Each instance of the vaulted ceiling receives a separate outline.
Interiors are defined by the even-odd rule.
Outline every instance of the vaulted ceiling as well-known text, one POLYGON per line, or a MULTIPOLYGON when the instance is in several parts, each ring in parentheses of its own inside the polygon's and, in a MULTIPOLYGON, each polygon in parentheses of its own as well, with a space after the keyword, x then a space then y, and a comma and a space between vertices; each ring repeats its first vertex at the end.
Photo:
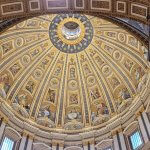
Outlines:
MULTIPOLYGON (((14 114, 21 120, 29 121, 37 127, 54 131, 61 130, 66 133, 73 132, 82 132, 86 129, 91 130, 102 127, 107 125, 112 118, 121 113, 132 105, 136 96, 140 91, 139 83, 149 69, 147 58, 147 50, 146 45, 128 31, 108 20, 89 15, 72 13, 55 14, 43 15, 23 21, 9 29, 0 35, 0 97, 7 103, 14 114)), ((62 1, 61 5, 65 5, 62 1)), ((53 4, 52 2, 47 4, 53 4)))

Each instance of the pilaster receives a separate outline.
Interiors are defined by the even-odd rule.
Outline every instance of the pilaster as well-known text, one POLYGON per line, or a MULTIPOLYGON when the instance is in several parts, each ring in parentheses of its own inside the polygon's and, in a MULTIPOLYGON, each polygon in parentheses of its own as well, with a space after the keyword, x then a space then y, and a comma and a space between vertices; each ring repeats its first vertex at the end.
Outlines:
POLYGON ((27 138, 27 132, 25 131, 24 130, 23 134, 20 145, 19 150, 23 150, 24 149, 27 138))

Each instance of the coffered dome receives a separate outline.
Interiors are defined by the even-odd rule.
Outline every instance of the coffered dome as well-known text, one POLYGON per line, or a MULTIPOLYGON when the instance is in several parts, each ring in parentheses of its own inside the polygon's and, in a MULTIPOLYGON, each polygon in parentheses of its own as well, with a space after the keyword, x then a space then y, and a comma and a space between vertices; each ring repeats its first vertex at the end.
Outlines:
POLYGON ((149 68, 148 64, 146 60, 147 54, 147 48, 136 37, 117 25, 107 20, 92 16, 80 14, 51 14, 32 18, 19 23, 0 35, 0 96, 8 105, 12 111, 18 118, 46 131, 57 131, 67 133, 74 133, 92 130, 106 126, 117 115, 122 113, 134 103, 134 99, 141 90, 141 84, 138 83, 144 78, 146 83, 147 72, 149 68))

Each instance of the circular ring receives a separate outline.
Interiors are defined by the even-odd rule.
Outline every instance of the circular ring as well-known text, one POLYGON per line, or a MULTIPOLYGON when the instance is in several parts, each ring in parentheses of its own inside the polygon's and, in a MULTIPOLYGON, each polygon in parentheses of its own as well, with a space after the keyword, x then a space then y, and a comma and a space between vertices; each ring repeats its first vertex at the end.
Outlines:
POLYGON ((83 39, 85 35, 85 28, 83 23, 77 19, 75 18, 66 18, 61 22, 60 23, 58 26, 57 32, 58 36, 62 41, 63 42, 68 45, 75 45, 81 42, 83 39), (77 39, 73 40, 69 40, 64 37, 62 31, 62 29, 65 23, 66 24, 68 22, 72 22, 70 21, 77 23, 79 26, 81 30, 81 34, 80 35, 77 39))

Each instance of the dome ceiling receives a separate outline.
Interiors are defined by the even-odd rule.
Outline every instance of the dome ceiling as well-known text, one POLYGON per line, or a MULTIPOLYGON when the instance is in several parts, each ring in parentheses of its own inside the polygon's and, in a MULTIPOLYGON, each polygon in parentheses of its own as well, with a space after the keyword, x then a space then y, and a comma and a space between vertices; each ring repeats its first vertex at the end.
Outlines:
POLYGON ((26 20, 12 27, 0 36, 0 97, 8 103, 16 116, 20 119, 28 121, 38 127, 49 130, 54 131, 60 130, 66 132, 82 132, 83 129, 92 129, 106 125, 112 117, 124 111, 130 105, 134 102, 134 98, 139 91, 138 84, 140 80, 148 70, 148 64, 146 60, 146 55, 147 49, 138 39, 120 27, 104 19, 87 15, 71 14, 62 14, 58 15, 53 14, 36 17, 26 20))

